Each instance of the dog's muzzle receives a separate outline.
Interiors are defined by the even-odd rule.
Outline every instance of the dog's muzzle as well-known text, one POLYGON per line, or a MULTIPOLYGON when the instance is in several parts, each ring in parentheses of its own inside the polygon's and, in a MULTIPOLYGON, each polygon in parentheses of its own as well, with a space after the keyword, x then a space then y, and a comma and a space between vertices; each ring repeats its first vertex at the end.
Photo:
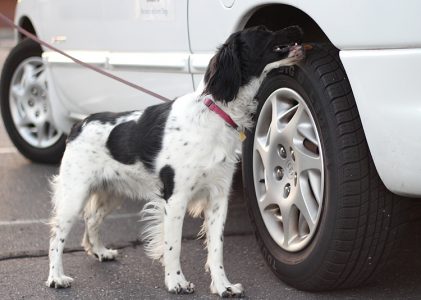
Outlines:
POLYGON ((299 61, 303 59, 304 59, 305 55, 304 47, 301 45, 296 44, 294 45, 289 47, 289 53, 288 58, 291 58, 295 60, 293 61, 299 61))

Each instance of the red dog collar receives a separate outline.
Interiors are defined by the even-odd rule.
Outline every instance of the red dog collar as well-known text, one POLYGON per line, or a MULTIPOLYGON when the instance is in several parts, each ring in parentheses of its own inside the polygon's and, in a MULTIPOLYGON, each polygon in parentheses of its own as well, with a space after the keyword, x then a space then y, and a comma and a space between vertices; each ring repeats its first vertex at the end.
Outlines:
POLYGON ((230 116, 225 112, 215 103, 209 98, 206 98, 204 101, 204 105, 205 105, 211 110, 217 114, 228 124, 232 127, 237 130, 238 128, 238 126, 230 116))

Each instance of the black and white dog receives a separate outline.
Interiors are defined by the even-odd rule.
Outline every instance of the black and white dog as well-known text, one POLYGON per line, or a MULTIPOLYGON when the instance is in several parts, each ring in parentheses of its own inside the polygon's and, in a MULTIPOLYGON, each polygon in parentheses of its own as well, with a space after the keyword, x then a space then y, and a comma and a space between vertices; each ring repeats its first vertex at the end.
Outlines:
POLYGON ((184 277, 180 264, 180 254, 183 219, 187 210, 195 217, 203 213, 205 218, 202 231, 206 238, 208 251, 207 266, 212 276, 211 291, 225 297, 244 296, 242 284, 233 284, 227 279, 223 265, 223 235, 232 177, 239 159, 238 154, 244 130, 252 127, 252 115, 258 107, 254 97, 265 77, 272 69, 295 64, 305 56, 301 45, 302 33, 299 27, 294 26, 275 32, 270 31, 263 27, 255 27, 232 34, 220 48, 210 62, 202 86, 197 91, 179 98, 171 102, 149 107, 144 111, 134 111, 122 113, 101 113, 92 115, 75 125, 69 135, 59 174, 52 180, 54 213, 51 223, 52 234, 49 251, 49 275, 46 285, 55 288, 69 287, 73 279, 64 275, 62 261, 63 248, 69 232, 77 216, 83 211, 86 227, 82 243, 87 252, 102 261, 115 259, 118 251, 105 248, 98 234, 100 225, 106 215, 119 205, 123 196, 147 201, 141 214, 147 223, 143 235, 147 254, 154 259, 161 259, 165 269, 165 283, 170 293, 192 293, 195 286, 184 277))

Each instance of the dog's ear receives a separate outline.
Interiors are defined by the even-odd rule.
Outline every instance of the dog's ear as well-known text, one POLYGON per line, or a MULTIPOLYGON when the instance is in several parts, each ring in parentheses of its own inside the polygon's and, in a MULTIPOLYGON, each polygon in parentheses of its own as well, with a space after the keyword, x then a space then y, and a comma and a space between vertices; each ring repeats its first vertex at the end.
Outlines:
POLYGON ((205 87, 204 94, 211 94, 214 98, 216 100, 227 102, 234 100, 240 88, 242 79, 241 72, 241 68, 238 50, 237 41, 238 35, 232 35, 224 45, 220 48, 216 54, 211 60, 205 74, 205 87))

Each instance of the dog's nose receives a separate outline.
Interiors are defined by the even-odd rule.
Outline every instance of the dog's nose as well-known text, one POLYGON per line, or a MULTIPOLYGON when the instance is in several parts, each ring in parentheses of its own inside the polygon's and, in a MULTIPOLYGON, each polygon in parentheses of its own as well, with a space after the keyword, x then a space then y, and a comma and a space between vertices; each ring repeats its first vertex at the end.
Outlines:
POLYGON ((292 46, 291 45, 290 50, 289 57, 293 57, 298 59, 299 60, 304 58, 305 56, 304 47, 301 45, 296 44, 292 46))
POLYGON ((304 55, 304 49, 302 45, 298 45, 296 44, 292 46, 289 49, 290 56, 297 56, 304 55))

